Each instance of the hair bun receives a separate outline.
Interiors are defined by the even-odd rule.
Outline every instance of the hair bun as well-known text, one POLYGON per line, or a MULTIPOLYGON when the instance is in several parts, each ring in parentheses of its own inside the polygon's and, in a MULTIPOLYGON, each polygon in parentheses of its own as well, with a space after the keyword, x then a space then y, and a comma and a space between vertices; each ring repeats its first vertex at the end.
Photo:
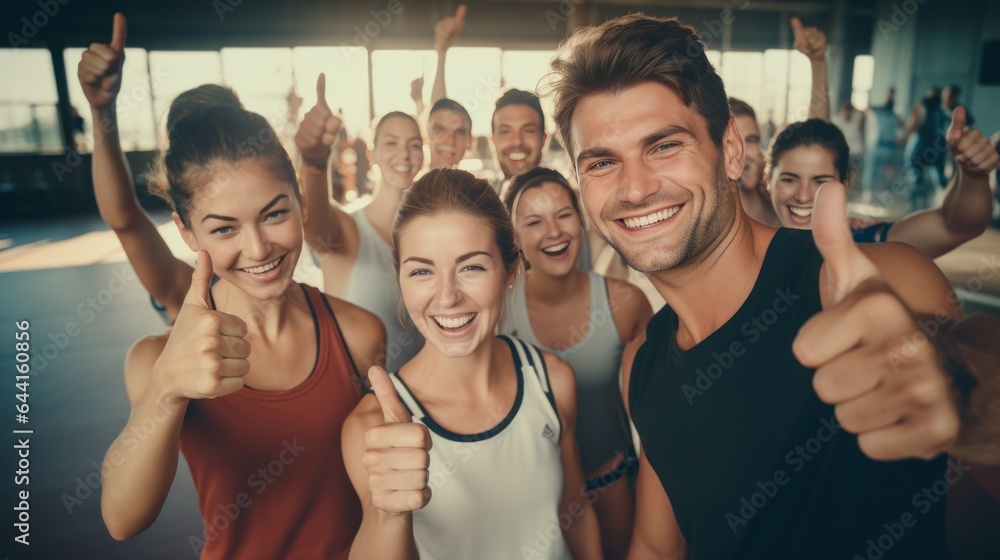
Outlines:
POLYGON ((167 116, 166 129, 169 136, 178 123, 188 117, 199 112, 204 109, 213 108, 221 106, 230 106, 240 109, 244 108, 235 91, 226 86, 218 84, 205 84, 181 93, 172 102, 167 116))

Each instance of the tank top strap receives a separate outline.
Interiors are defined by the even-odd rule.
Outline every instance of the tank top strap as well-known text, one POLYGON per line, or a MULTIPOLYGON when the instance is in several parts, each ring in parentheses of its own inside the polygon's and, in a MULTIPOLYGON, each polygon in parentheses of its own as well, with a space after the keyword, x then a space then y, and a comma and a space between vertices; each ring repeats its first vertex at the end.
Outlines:
MULTIPOLYGON (((599 340, 603 348, 613 348, 620 345, 621 336, 618 330, 618 326, 615 322, 610 300, 608 279, 598 273, 590 272, 590 324, 587 329, 591 334, 584 339, 589 339, 586 344, 590 345, 599 340), (603 316, 604 320, 594 320, 603 316)), ((578 344, 583 344, 582 340, 578 344)))
POLYGON ((549 381, 548 373, 543 359, 535 347, 515 337, 502 335, 499 337, 506 341, 511 348, 515 362, 515 366, 520 368, 526 386, 530 384, 534 389, 541 392, 559 421, 559 434, 563 433, 561 421, 549 381))
POLYGON ((392 382, 401 401, 408 410, 413 418, 422 422, 426 416, 426 412, 402 380, 398 377, 397 372, 391 372, 388 376, 392 382))
POLYGON ((330 356, 339 350, 343 352, 353 374, 352 383, 356 383, 358 387, 364 387, 364 379, 357 369, 357 365, 343 336, 341 327, 326 295, 316 288, 306 284, 300 284, 311 306, 319 326, 320 348, 320 354, 325 357, 330 356))

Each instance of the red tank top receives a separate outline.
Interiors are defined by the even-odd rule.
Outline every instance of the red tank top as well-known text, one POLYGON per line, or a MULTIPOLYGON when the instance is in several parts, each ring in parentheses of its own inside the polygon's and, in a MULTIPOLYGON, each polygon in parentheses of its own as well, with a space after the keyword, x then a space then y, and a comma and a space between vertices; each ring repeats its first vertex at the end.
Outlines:
POLYGON ((360 398, 360 380, 327 299, 315 287, 300 285, 307 297, 316 327, 318 354, 312 374, 303 382, 290 390, 268 392, 247 388, 218 399, 191 400, 181 429, 180 448, 190 468, 204 522, 205 536, 188 538, 193 550, 202 546, 201 559, 347 559, 350 547, 361 521, 361 506, 346 473, 341 448, 341 426, 360 398))

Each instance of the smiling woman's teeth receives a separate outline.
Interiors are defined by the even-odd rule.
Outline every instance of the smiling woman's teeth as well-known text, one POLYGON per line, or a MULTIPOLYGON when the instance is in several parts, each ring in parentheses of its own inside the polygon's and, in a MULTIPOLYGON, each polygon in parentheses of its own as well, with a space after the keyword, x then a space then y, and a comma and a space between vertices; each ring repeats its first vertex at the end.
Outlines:
POLYGON ((632 229, 649 226, 672 217, 674 215, 680 210, 681 206, 679 205, 644 216, 633 218, 626 218, 623 220, 627 228, 632 229))
POLYGON ((239 269, 248 273, 257 274, 261 274, 271 270, 278 266, 283 258, 282 257, 274 261, 265 265, 254 267, 239 269))
POLYGON ((397 166, 392 166, 393 169, 398 172, 402 173, 406 173, 410 172, 412 168, 411 166, 401 165, 395 165, 397 166))
POLYGON ((799 207, 788 206, 791 213, 797 216, 802 217, 807 217, 811 216, 813 212, 813 208, 797 208, 799 207))
POLYGON ((452 318, 436 316, 433 319, 442 327, 448 329, 455 329, 460 328, 467 324, 475 317, 475 313, 471 313, 466 315, 452 318))
POLYGON ((563 250, 569 246, 569 242, 564 242, 564 243, 551 247, 542 249, 543 252, 548 253, 557 253, 563 250))

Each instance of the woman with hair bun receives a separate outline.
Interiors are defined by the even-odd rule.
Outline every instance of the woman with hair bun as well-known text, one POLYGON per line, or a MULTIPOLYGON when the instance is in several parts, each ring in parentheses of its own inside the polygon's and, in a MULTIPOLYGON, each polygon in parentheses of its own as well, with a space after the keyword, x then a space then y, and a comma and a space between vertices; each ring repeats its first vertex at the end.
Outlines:
POLYGON ((576 419, 576 388, 572 368, 563 360, 515 338, 495 335, 503 314, 505 295, 513 287, 521 261, 508 213, 490 184, 462 170, 432 169, 405 194, 393 226, 393 261, 406 311, 427 342, 414 358, 388 376, 377 367, 369 372, 374 394, 366 395, 344 425, 343 443, 347 470, 363 504, 364 518, 352 551, 352 558, 443 560, 461 558, 493 560, 516 558, 582 559, 601 558, 599 528, 584 484, 574 432, 576 419))
MULTIPOLYGON (((168 322, 176 317, 189 286, 192 269, 187 263, 175 257, 152 221, 139 204, 128 163, 121 146, 117 121, 116 102, 121 85, 127 27, 125 16, 117 12, 114 17, 112 38, 109 44, 93 43, 83 55, 78 66, 78 78, 93 115, 94 131, 94 149, 92 163, 92 175, 97 205, 102 218, 117 236, 140 281, 150 294, 156 307, 163 313, 168 322)), ((202 108, 225 105, 242 109, 242 104, 233 90, 225 86, 206 84, 181 93, 171 104, 166 123, 168 136, 180 117, 202 108)))
POLYGON ((190 541, 202 546, 201 559, 268 558, 346 558, 361 519, 361 508, 346 473, 339 440, 343 422, 360 398, 363 386, 359 372, 378 364, 385 332, 377 317, 360 308, 292 280, 303 242, 300 197, 292 163, 266 120, 231 103, 184 106, 183 94, 171 109, 169 148, 162 158, 163 196, 174 209, 173 219, 186 245, 200 255, 170 333, 140 339, 130 350, 125 362, 125 386, 132 410, 126 426, 108 450, 102 470, 102 513, 110 534, 118 540, 129 539, 155 522, 174 479, 180 451, 190 468, 205 526, 205 538, 190 541), (245 150, 248 137, 255 139, 254 150, 245 150))

